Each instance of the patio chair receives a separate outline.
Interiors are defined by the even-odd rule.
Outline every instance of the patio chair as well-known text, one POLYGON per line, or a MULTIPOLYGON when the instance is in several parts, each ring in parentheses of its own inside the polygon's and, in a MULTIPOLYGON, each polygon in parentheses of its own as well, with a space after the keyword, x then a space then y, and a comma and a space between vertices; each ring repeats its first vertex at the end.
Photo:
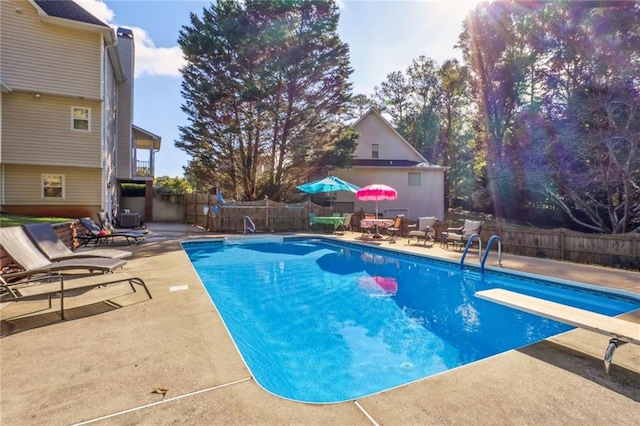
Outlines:
POLYGON ((133 233, 143 235, 149 234, 147 230, 131 229, 123 229, 115 228, 105 212, 98 212, 97 214, 99 226, 104 230, 113 233, 133 233))
POLYGON ((152 298, 150 291, 142 279, 130 276, 125 273, 115 273, 107 276, 103 275, 69 279, 69 278, 62 275, 50 275, 38 277, 31 277, 15 282, 9 283, 0 275, 0 289, 3 295, 3 301, 12 302, 17 302, 23 300, 28 300, 41 299, 46 296, 48 303, 48 308, 51 309, 52 305, 52 296, 60 294, 60 313, 61 319, 65 320, 64 309, 64 302, 65 292, 72 292, 119 283, 128 282, 133 292, 137 292, 135 284, 142 286, 150 299, 152 298))
POLYGON ((343 223, 336 228, 336 231, 344 234, 347 230, 347 229, 351 231, 352 231, 352 227, 351 223, 353 215, 353 213, 349 213, 345 214, 343 223))
POLYGON ((96 245, 100 244, 101 242, 108 243, 110 239, 112 243, 117 238, 124 238, 130 246, 132 242, 137 243, 139 239, 144 239, 144 234, 126 231, 120 232, 112 232, 104 230, 89 217, 85 217, 79 219, 84 228, 90 233, 78 236, 78 237, 85 246, 92 242, 96 245))
POLYGON ((4 279, 9 279, 19 277, 27 277, 38 274, 49 274, 54 271, 86 270, 93 274, 94 271, 105 272, 111 272, 115 269, 124 265, 126 261, 121 259, 101 258, 82 258, 62 260, 53 262, 46 258, 44 254, 34 245, 21 226, 2 228, 2 232, 0 232, 0 244, 5 251, 22 270, 3 274, 4 279))
POLYGON ((316 214, 311 212, 308 214, 309 220, 309 231, 316 231, 320 226, 321 225, 317 224, 313 221, 316 216, 316 214))
MULTIPOLYGON (((470 237, 475 234, 479 234, 485 221, 465 220, 464 225, 458 228, 448 228, 446 232, 443 233, 443 241, 447 250, 449 247, 451 243, 454 247, 459 246, 461 250, 470 237)), ((478 239, 479 247, 481 249, 481 243, 478 239)))
POLYGON ((407 227, 413 229, 409 231, 407 245, 410 245, 413 238, 415 238, 418 244, 422 240, 425 247, 428 241, 432 242, 432 247, 435 242, 436 235, 435 226, 438 221, 437 217, 418 217, 418 223, 407 227))
POLYGON ((395 244, 399 234, 401 233, 403 218, 404 220, 404 215, 398 215, 396 217, 393 225, 389 227, 385 228, 385 232, 390 235, 389 239, 389 243, 391 244, 395 244))
POLYGON ((110 249, 97 249, 82 251, 71 251, 58 236, 52 226, 47 223, 23 224, 24 231, 38 248, 49 260, 54 261, 77 258, 83 258, 100 257, 116 259, 120 259, 129 257, 133 254, 129 251, 110 249))

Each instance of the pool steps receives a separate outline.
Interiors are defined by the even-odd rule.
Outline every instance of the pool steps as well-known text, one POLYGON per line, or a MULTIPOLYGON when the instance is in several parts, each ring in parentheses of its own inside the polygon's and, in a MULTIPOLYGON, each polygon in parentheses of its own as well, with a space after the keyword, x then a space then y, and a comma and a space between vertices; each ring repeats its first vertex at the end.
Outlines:
POLYGON ((276 243, 281 243, 284 241, 284 237, 279 235, 259 234, 254 235, 233 235, 225 236, 223 239, 224 244, 231 245, 244 245, 253 244, 276 243))

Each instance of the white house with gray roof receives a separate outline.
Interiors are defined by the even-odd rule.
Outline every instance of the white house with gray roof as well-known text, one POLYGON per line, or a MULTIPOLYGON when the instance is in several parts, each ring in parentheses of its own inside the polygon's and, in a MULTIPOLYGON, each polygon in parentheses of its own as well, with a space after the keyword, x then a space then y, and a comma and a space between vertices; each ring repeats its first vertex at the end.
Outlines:
MULTIPOLYGON (((389 185, 398 191, 398 200, 378 201, 378 210, 386 217, 392 217, 401 214, 410 219, 427 216, 434 216, 444 220, 444 174, 447 168, 432 164, 401 136, 382 115, 372 108, 352 126, 360 135, 354 154, 355 158, 352 167, 335 170, 333 174, 360 187, 375 183, 389 185)), ((344 212, 364 210, 366 212, 375 212, 375 201, 363 202, 355 199, 355 195, 347 192, 336 192, 336 208, 344 212)))

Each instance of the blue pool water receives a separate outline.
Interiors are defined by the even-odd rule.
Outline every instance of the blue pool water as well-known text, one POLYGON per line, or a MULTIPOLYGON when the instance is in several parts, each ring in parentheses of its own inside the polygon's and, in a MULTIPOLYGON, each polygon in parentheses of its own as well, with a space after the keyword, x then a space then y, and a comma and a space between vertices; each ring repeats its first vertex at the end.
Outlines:
POLYGON ((598 292, 586 286, 575 287, 565 282, 555 284, 530 275, 516 275, 490 270, 482 277, 471 269, 463 271, 454 263, 354 244, 318 239, 295 239, 281 243, 226 244, 219 241, 185 242, 183 246, 256 381, 267 390, 284 398, 312 403, 330 403, 350 400, 398 386, 512 349, 536 342, 570 329, 565 325, 473 297, 476 291, 499 287, 612 316, 640 308, 640 301, 623 295, 598 292))

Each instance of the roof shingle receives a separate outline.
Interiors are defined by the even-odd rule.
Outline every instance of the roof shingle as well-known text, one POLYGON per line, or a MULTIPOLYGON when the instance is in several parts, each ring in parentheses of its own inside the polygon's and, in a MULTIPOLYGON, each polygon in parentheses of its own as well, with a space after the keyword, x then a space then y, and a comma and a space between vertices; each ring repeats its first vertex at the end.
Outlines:
POLYGON ((50 16, 65 19, 96 25, 108 27, 109 26, 88 12, 80 6, 71 0, 35 0, 35 3, 46 13, 50 16))

